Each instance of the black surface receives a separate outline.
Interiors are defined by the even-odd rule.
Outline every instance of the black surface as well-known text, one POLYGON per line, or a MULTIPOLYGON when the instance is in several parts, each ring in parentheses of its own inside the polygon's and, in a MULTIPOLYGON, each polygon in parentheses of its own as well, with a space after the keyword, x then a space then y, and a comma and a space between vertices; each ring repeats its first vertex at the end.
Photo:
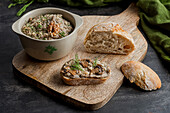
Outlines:
MULTIPOLYGON (((148 51, 143 63, 147 65, 153 69, 160 76, 162 83, 162 87, 160 90, 149 92, 142 91, 133 84, 130 84, 128 80, 125 79, 123 84, 117 92, 106 105, 102 108, 96 111, 82 111, 76 108, 74 108, 63 102, 58 99, 56 99, 42 91, 22 81, 15 76, 14 75, 11 62, 14 55, 19 52, 22 48, 18 36, 12 32, 11 27, 12 23, 19 18, 15 15, 20 8, 20 6, 9 9, 6 7, 11 3, 7 0, 0 0, 0 113, 60 113, 90 112, 109 113, 113 112, 118 113, 150 113, 148 112, 157 113, 170 113, 170 75, 169 73, 170 69, 170 65, 162 61, 157 55, 149 43, 148 51)), ((57 4, 34 4, 26 10, 27 12, 33 9, 41 7, 49 6, 53 6, 65 9, 77 14, 82 15, 112 15, 117 14, 121 12, 127 8, 131 1, 125 3, 113 4, 107 7, 97 8, 77 8, 59 5, 57 4)))

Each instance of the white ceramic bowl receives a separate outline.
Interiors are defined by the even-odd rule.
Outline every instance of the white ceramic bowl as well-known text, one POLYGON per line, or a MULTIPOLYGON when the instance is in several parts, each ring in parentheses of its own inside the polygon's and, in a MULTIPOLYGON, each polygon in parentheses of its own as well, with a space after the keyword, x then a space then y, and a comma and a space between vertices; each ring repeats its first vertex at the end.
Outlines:
POLYGON ((29 12, 24 15, 12 25, 12 27, 13 31, 19 35, 21 43, 26 53, 34 58, 39 60, 43 60, 47 61, 54 60, 61 58, 67 55, 72 49, 76 40, 77 36, 77 31, 83 23, 83 22, 81 17, 77 15, 62 9, 56 8, 48 7, 46 8, 40 8, 29 12), (42 14, 52 14, 50 13, 57 14, 59 13, 63 15, 63 19, 64 18, 70 22, 74 26, 74 30, 67 36, 60 39, 50 40, 41 40, 32 38, 29 36, 28 36, 21 32, 21 28, 30 17, 34 17, 38 16, 42 14))

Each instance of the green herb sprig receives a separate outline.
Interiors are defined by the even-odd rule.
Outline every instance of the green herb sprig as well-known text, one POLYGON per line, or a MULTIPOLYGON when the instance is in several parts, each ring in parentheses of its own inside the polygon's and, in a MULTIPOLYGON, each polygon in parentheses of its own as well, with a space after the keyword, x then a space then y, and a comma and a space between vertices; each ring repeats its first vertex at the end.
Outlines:
POLYGON ((20 16, 24 11, 25 13, 26 8, 30 6, 34 1, 47 3, 48 2, 50 1, 48 0, 10 0, 13 2, 7 7, 10 8, 19 4, 25 4, 17 13, 17 16, 20 16), (27 2, 28 4, 26 4, 27 2), (29 2, 30 3, 28 3, 28 2, 29 2))
POLYGON ((98 59, 96 57, 93 63, 93 67, 95 67, 97 64, 98 59))
POLYGON ((28 2, 28 0, 11 0, 15 3, 11 3, 8 7, 9 8, 13 7, 19 4, 24 4, 28 2))
POLYGON ((17 13, 17 16, 20 16, 24 11, 25 13, 26 8, 30 6, 34 1, 35 0, 31 0, 28 4, 24 5, 17 13))
POLYGON ((70 66, 71 68, 71 70, 79 70, 84 71, 81 67, 80 62, 78 56, 78 54, 75 55, 74 63, 70 66))
POLYGON ((38 27, 40 30, 42 27, 42 25, 38 24, 37 28, 38 27))
POLYGON ((65 32, 63 31, 59 33, 60 36, 65 37, 65 32))

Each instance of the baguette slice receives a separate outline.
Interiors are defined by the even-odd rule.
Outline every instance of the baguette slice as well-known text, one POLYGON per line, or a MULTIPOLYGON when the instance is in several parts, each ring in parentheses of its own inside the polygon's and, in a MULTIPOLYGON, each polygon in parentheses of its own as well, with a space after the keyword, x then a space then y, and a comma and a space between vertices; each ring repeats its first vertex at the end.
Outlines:
POLYGON ((104 64, 103 64, 98 61, 94 67, 94 62, 93 62, 89 59, 85 59, 79 60, 79 65, 82 70, 72 69, 72 65, 76 64, 75 63, 75 60, 73 59, 65 63, 61 69, 60 74, 64 82, 69 85, 90 85, 99 84, 104 82, 108 79, 110 75, 110 71, 109 67, 108 67, 104 64))
POLYGON ((88 32, 84 41, 84 44, 85 48, 88 52, 97 53, 104 53, 121 54, 128 54, 134 50, 135 49, 134 42, 132 36, 122 29, 120 25, 116 23, 112 22, 107 22, 109 23, 103 23, 93 26, 88 32))
POLYGON ((140 62, 134 61, 129 61, 125 63, 121 66, 121 69, 125 77, 132 83, 134 83, 141 88, 145 90, 155 90, 161 88, 161 81, 159 77, 152 69, 140 62))

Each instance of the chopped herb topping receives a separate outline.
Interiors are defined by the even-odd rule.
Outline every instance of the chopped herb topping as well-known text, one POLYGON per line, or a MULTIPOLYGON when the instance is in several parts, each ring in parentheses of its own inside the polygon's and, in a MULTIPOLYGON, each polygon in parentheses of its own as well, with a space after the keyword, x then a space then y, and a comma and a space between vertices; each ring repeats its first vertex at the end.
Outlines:
POLYGON ((47 17, 44 17, 45 20, 47 20, 47 17))
POLYGON ((83 71, 83 69, 79 66, 81 65, 74 64, 76 65, 71 65, 71 70, 79 70, 83 71))
POLYGON ((70 22, 64 19, 62 19, 59 17, 63 15, 61 14, 44 14, 46 15, 42 15, 30 18, 28 19, 30 20, 26 21, 21 30, 22 30, 23 33, 33 38, 35 38, 36 35, 38 39, 43 40, 43 37, 45 37, 47 41, 48 40, 55 39, 59 39, 68 35, 69 35, 69 34, 72 30, 73 29, 72 26, 66 26, 71 23, 70 22), (39 31, 41 33, 41 37, 37 36, 37 35, 39 31), (58 25, 56 27, 56 23, 60 25, 58 25), (27 29, 29 30, 26 30, 27 29))
POLYGON ((31 26, 32 31, 34 31, 34 28, 31 26))
POLYGON ((97 61, 98 59, 96 57, 93 63, 93 67, 95 67, 97 65, 97 61))
POLYGON ((37 28, 38 27, 40 30, 42 27, 42 25, 38 24, 37 28))
POLYGON ((65 32, 63 31, 59 33, 62 37, 65 37, 65 32))
POLYGON ((81 67, 80 62, 78 56, 78 54, 75 55, 74 64, 71 65, 71 70, 79 70, 83 71, 83 69, 81 67))

